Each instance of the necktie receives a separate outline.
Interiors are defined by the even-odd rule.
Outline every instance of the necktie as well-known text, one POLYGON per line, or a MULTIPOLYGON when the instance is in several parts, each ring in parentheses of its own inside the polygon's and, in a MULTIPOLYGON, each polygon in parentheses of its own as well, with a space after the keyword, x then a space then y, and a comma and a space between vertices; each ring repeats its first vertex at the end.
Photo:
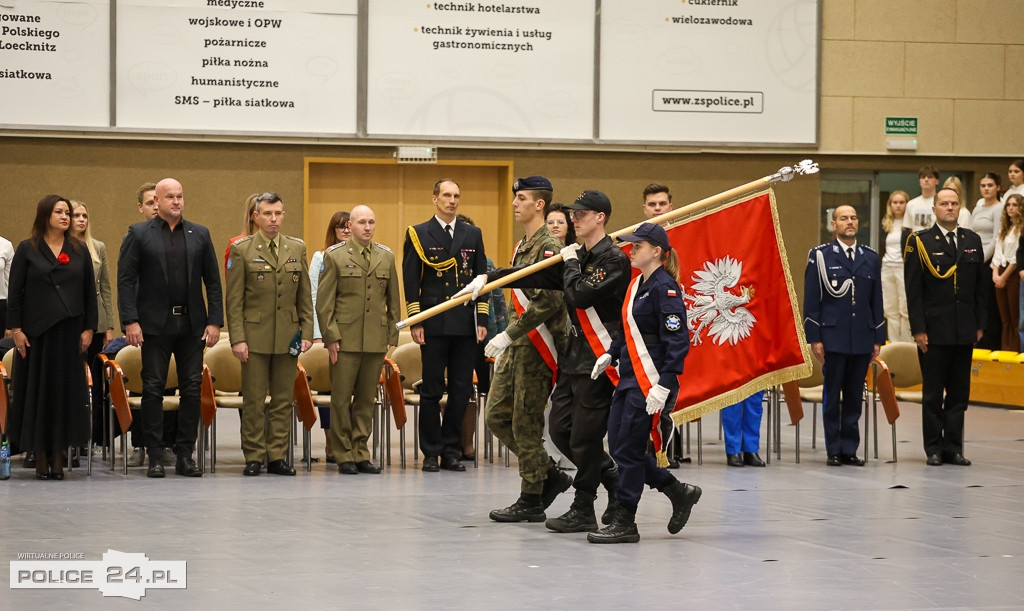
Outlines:
POLYGON ((851 246, 846 249, 846 253, 848 260, 853 261, 853 250, 851 246))
POLYGON ((271 241, 269 245, 269 251, 272 258, 272 262, 276 265, 278 258, 276 241, 271 241))
POLYGON ((450 224, 445 227, 450 238, 453 238, 453 225, 450 224))
POLYGON ((362 253, 363 257, 367 265, 367 267, 369 267, 370 259, 370 253, 369 248, 363 248, 362 253))
POLYGON ((956 246, 955 235, 953 231, 949 231, 951 232, 947 233, 947 238, 948 242, 953 250, 956 251, 956 246))

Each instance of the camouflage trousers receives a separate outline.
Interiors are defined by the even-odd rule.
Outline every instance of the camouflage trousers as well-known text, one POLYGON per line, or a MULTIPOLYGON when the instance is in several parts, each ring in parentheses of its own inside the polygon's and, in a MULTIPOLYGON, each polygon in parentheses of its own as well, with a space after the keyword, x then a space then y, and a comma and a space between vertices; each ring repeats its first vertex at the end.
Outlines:
POLYGON ((497 369, 491 384, 486 413, 487 423, 491 430, 506 447, 517 456, 522 484, 521 492, 540 495, 550 462, 542 438, 544 430, 544 413, 552 387, 552 371, 532 346, 511 346, 498 358, 497 369))

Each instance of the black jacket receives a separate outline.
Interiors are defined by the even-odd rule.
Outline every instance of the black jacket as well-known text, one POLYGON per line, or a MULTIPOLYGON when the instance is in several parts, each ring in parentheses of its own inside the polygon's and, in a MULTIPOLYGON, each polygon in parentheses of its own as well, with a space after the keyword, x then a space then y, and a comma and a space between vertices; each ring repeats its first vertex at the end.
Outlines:
POLYGON ((968 229, 960 228, 956 230, 957 248, 955 253, 936 224, 929 229, 922 230, 912 235, 905 255, 904 270, 911 334, 928 333, 928 344, 945 345, 973 345, 977 340, 977 330, 984 327, 987 315, 984 294, 977 286, 979 276, 990 272, 984 261, 984 255, 980 236, 968 229), (937 278, 922 259, 920 250, 923 245, 924 255, 938 274, 945 275, 955 263, 957 267, 956 273, 945 279, 937 278))
MULTIPOLYGON (((446 233, 436 219, 432 218, 407 230, 403 251, 403 283, 408 317, 448 300, 477 276, 488 272, 481 231, 478 227, 456 220, 452 239, 446 233), (413 231, 419 244, 419 251, 413 241, 413 231), (430 264, 440 265, 446 269, 436 270, 430 264), (447 267, 443 264, 453 259, 455 264, 447 267)), ((488 326, 488 299, 482 298, 474 306, 473 301, 423 321, 424 335, 460 336, 475 335, 477 326, 488 326)))
MULTIPOLYGON (((161 217, 132 225, 122 241, 118 264, 118 306, 122 329, 130 322, 139 322, 144 334, 159 334, 163 331, 172 305, 169 300, 162 226, 167 223, 161 217)), ((200 336, 207 325, 223 326, 224 320, 221 285, 218 258, 206 227, 181 219, 181 230, 185 231, 187 266, 188 314, 193 335, 200 336), (204 283, 209 309, 203 298, 204 283)))
POLYGON ((66 318, 84 315, 84 324, 81 331, 94 329, 97 323, 97 303, 93 268, 90 254, 85 244, 80 244, 80 251, 76 253, 69 238, 65 240, 60 256, 67 255, 67 263, 61 263, 45 243, 41 242, 38 249, 28 239, 19 244, 11 263, 7 318, 8 328, 21 328, 25 334, 31 338, 40 335, 56 323, 66 318))
MULTIPOLYGON (((578 259, 555 265, 511 283, 507 286, 519 288, 534 288, 564 290, 571 327, 568 332, 569 340, 564 353, 559 355, 559 371, 568 374, 590 374, 596 361, 596 357, 581 327, 578 311, 593 307, 612 340, 622 334, 622 309, 631 276, 631 266, 628 256, 606 236, 590 252, 583 247, 577 252, 578 259)), ((525 267, 525 266, 494 270, 488 274, 488 281, 495 280, 525 267)))

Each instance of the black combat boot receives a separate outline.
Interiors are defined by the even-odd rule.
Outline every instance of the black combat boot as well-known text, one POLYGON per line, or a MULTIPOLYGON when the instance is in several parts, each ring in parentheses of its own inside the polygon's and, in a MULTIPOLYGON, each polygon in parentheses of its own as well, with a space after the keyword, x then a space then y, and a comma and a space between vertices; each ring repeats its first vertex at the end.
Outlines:
POLYGON ((587 540, 591 543, 639 543, 640 537, 635 521, 636 507, 619 502, 611 524, 596 532, 588 533, 587 540))
POLYGON ((611 462, 603 466, 600 478, 601 484, 608 492, 609 501, 606 509, 601 518, 601 523, 606 525, 611 523, 617 501, 614 498, 619 486, 619 470, 617 464, 611 462))
POLYGON ((539 494, 533 494, 521 493, 519 499, 510 506, 502 509, 493 510, 489 515, 490 519, 494 521, 507 523, 528 522, 543 522, 546 518, 539 494))
POLYGON ((675 535, 684 527, 688 520, 693 506, 699 501, 702 491, 699 487, 675 481, 662 491, 671 501, 673 509, 671 518, 668 523, 668 532, 675 535))
POLYGON ((598 530, 594 507, 594 501, 597 495, 576 489, 574 500, 568 511, 561 516, 549 519, 545 522, 545 526, 551 530, 564 533, 585 532, 592 532, 598 530))
POLYGON ((573 478, 561 470, 552 462, 548 469, 541 494, 542 509, 546 510, 552 504, 557 496, 568 489, 572 484, 573 478))

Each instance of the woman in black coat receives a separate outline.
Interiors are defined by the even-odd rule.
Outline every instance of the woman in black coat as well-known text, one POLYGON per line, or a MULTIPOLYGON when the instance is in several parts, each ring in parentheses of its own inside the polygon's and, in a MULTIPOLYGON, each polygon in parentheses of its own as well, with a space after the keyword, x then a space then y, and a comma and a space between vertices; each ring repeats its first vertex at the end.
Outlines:
POLYGON ((68 199, 55 195, 48 195, 39 201, 30 239, 20 243, 12 260, 7 322, 13 333, 16 352, 13 370, 13 401, 9 415, 8 432, 15 451, 36 451, 36 478, 60 480, 64 478, 62 450, 87 444, 89 431, 88 393, 81 355, 90 344, 97 321, 97 306, 93 268, 87 247, 70 235, 71 208, 68 199))

